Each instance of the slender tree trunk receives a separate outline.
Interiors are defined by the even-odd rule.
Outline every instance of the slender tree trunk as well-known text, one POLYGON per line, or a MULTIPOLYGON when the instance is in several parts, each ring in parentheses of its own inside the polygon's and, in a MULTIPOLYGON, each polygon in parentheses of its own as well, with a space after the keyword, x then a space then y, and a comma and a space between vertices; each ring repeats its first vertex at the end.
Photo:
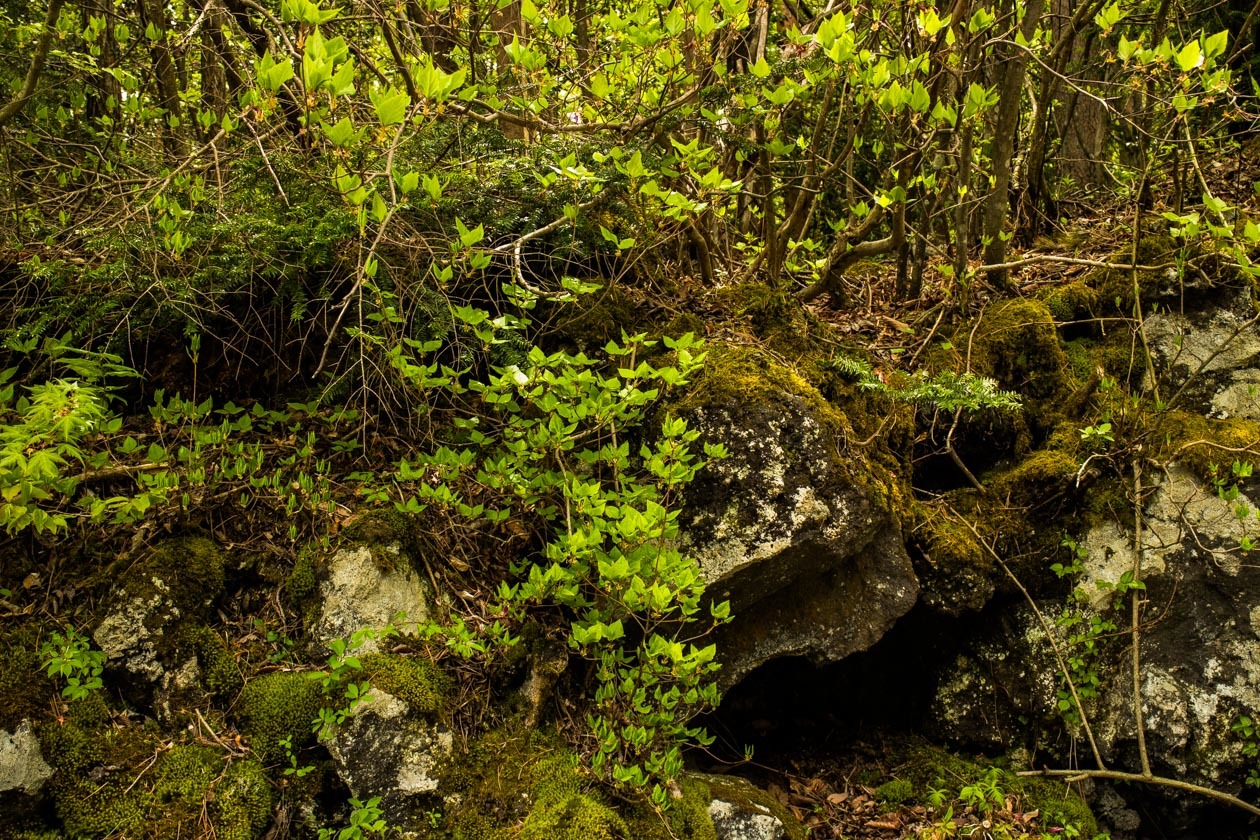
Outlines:
MULTIPOLYGON (((1005 263, 1006 243, 1004 228, 1009 206, 1009 191, 1013 156, 1018 132, 1019 118, 1027 60, 1025 51, 1009 44, 1004 50, 1005 55, 996 70, 1001 81, 995 130, 992 146, 993 186, 985 201, 983 231, 987 241, 984 254, 985 261, 990 264, 1005 263)), ((1028 0, 1019 29, 1025 41, 1031 41, 1041 14, 1044 0, 1028 0)), ((1009 273, 1005 268, 989 272, 990 283, 1001 289, 1009 288, 1009 273)))
POLYGON ((33 96, 49 52, 61 11, 64 5, 64 0, 51 0, 45 18, 43 30, 41 33, 21 88, 14 98, 0 108, 0 128, 19 113, 29 99, 33 96))
POLYGON ((158 101, 165 112, 165 124, 162 140, 172 158, 182 153, 182 145, 177 126, 181 120, 181 112, 178 80, 170 43, 166 40, 169 27, 163 2, 159 0, 141 0, 140 8, 146 31, 151 24, 158 37, 149 41, 158 101))

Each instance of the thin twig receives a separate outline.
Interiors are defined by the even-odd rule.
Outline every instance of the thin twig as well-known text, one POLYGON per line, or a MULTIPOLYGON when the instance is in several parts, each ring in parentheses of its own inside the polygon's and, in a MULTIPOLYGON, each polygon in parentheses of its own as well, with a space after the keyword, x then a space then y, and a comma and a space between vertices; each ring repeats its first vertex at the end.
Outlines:
POLYGON ((1140 782, 1194 793, 1226 803, 1260 817, 1260 808, 1222 791, 1175 779, 1158 776, 1108 770, 1042 769, 1044 770, 1017 771, 1016 775, 1023 777, 1059 777, 1074 781, 1085 779, 1102 779, 1131 782, 1140 782))

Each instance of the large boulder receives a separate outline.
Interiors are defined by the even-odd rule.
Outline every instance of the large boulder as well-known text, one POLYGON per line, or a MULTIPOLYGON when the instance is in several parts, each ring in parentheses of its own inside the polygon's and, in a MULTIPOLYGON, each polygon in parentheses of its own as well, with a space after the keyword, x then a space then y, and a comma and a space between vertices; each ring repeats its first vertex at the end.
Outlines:
MULTIPOLYGON (((1145 619, 1140 633, 1142 669, 1141 690, 1148 749, 1156 760, 1178 778, 1238 790, 1253 762, 1242 755, 1242 742, 1230 729, 1239 716, 1260 711, 1260 569, 1245 561, 1238 549, 1241 538, 1260 529, 1237 518, 1236 505, 1256 506, 1244 495, 1229 502, 1210 491, 1185 468, 1175 467, 1162 477, 1144 511, 1142 574, 1146 587, 1145 619)), ((1081 589, 1093 599, 1094 610, 1105 610, 1112 595, 1096 583, 1116 580, 1134 564, 1134 543, 1131 529, 1108 522, 1091 530, 1087 540, 1088 553, 1081 589)), ((1132 710, 1132 678, 1125 667, 1114 667, 1094 712, 1095 732, 1105 753, 1117 760, 1132 760, 1136 742, 1132 710)))
POLYGON ((1183 389, 1183 404, 1210 417, 1260 420, 1260 325, 1255 322, 1254 306, 1250 293, 1243 291, 1229 297, 1223 306, 1206 308, 1187 313, 1165 311, 1146 318, 1144 329, 1167 394, 1183 389))
POLYGON ((122 575, 110 597, 111 609, 93 632, 93 638, 110 663, 146 681, 155 683, 162 680, 170 668, 181 670, 197 667, 195 657, 192 663, 175 648, 176 631, 188 620, 205 618, 213 602, 223 592, 225 579, 225 557, 216 544, 205 538, 168 539, 122 575))
POLYGON ((712 598, 730 601, 735 619, 717 632, 722 684, 728 687, 765 661, 782 656, 804 656, 819 664, 834 662, 872 646, 915 603, 919 588, 890 499, 894 494, 855 459, 842 456, 838 447, 845 425, 843 416, 800 377, 772 362, 730 349, 714 355, 694 400, 683 409, 706 442, 725 445, 730 457, 711 463, 690 487, 681 528, 683 548, 698 560, 712 598))

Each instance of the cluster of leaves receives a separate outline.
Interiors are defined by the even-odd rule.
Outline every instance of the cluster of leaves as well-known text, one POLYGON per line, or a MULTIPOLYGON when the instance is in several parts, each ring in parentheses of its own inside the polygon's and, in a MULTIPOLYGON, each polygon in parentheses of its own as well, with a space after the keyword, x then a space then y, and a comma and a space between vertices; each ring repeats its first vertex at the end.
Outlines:
MULTIPOLYGON (((665 417, 650 442, 638 442, 654 406, 666 389, 684 387, 705 359, 699 343, 691 334, 663 341, 669 363, 660 365, 642 358, 658 343, 639 334, 605 346, 605 358, 532 349, 523 366, 509 365, 482 382, 442 381, 447 388, 468 389, 485 407, 484 413, 455 420, 463 447, 444 447, 401 463, 396 480, 405 498, 395 502, 401 512, 420 513, 434 507, 457 519, 490 524, 537 522, 547 537, 539 555, 512 561, 514 581, 502 582, 498 595, 508 614, 528 608, 561 608, 569 623, 568 644, 593 661, 598 683, 588 721, 593 738, 592 767, 615 783, 631 790, 647 789, 654 804, 666 806, 669 786, 682 771, 681 747, 690 739, 705 740, 704 733, 688 723, 697 713, 717 704, 715 648, 700 641, 714 626, 729 619, 729 605, 703 603, 704 586, 696 563, 676 549, 680 492, 706 463, 692 450, 698 434, 679 418, 665 417)), ((706 458, 724 456, 721 447, 705 446, 706 458)), ((463 634, 447 628, 449 646, 463 634)))

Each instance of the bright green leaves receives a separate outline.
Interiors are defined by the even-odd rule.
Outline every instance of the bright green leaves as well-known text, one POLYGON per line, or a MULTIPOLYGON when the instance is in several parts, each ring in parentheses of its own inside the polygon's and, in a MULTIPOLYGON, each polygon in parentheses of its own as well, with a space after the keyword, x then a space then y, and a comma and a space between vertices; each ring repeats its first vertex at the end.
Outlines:
POLYGON ((294 77, 294 72, 291 62, 287 59, 278 62, 273 59, 271 52, 267 51, 258 61, 256 69, 258 84, 264 89, 273 94, 285 83, 294 77))
POLYGON ((431 57, 425 56, 412 70, 413 80, 419 93, 433 102, 444 102, 464 85, 467 71, 463 67, 449 74, 433 64, 431 57))
POLYGON ((354 93, 354 57, 348 57, 349 48, 341 36, 326 40, 317 28, 307 38, 304 46, 302 64, 302 78, 307 91, 311 93, 324 90, 333 96, 346 96, 354 93))
POLYGON ((1187 43, 1175 54, 1175 61, 1177 65, 1182 71, 1187 73, 1200 67, 1205 59, 1199 41, 1195 40, 1187 43))
POLYGON ((287 22, 298 22, 314 26, 331 21, 341 13, 339 8, 322 9, 318 3, 311 0, 281 0, 281 18, 287 22))
POLYGON ((410 96, 404 91, 390 88, 385 90, 371 91, 369 95, 375 110, 378 122, 383 126, 390 126, 402 123, 406 117, 408 107, 410 103, 410 96))
POLYGON ((332 126, 321 122, 321 127, 325 135, 332 144, 337 147, 346 147, 356 142, 362 138, 366 130, 364 129, 356 130, 348 117, 344 117, 332 126))
POLYGON ((1128 12, 1122 9, 1119 2, 1112 2, 1101 11, 1095 15, 1094 20, 1104 34, 1108 34, 1117 24, 1127 16, 1128 12))

